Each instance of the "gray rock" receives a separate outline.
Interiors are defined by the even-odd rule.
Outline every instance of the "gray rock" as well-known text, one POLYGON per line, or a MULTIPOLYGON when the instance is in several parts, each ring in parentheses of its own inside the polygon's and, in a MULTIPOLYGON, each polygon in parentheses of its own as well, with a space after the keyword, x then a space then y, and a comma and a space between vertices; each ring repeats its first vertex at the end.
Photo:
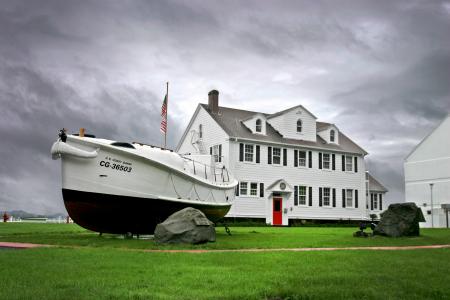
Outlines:
POLYGON ((385 212, 381 213, 381 218, 379 223, 374 230, 374 235, 383 235, 392 237, 409 236, 419 236, 420 231, 419 226, 419 222, 425 222, 421 209, 417 207, 415 203, 400 203, 398 204, 391 204, 385 212))
POLYGON ((184 243, 197 244, 209 242, 214 242, 216 239, 216 234, 214 226, 214 223, 208 220, 204 213, 199 210, 189 207, 177 212, 168 217, 164 222, 157 225, 154 234, 155 241, 159 243, 184 243))

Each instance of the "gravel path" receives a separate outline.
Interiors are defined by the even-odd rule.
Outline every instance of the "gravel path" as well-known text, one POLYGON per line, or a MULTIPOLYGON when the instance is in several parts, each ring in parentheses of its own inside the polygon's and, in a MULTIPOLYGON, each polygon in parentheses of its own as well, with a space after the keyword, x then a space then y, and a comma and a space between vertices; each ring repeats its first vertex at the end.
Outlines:
MULTIPOLYGON (((429 249, 435 249, 450 248, 450 244, 445 244, 443 245, 408 246, 385 246, 363 247, 334 247, 312 248, 266 248, 262 249, 258 248, 244 249, 193 249, 168 250, 130 249, 131 250, 155 253, 212 253, 235 252, 300 252, 323 251, 355 250, 366 250, 385 251, 406 250, 429 249)), ((57 245, 34 244, 26 243, 0 242, 0 248, 17 249, 25 249, 43 247, 54 247, 57 245)), ((83 247, 76 246, 72 248, 83 248, 83 247)), ((73 247, 71 246, 65 246, 61 245, 61 247, 73 247)))

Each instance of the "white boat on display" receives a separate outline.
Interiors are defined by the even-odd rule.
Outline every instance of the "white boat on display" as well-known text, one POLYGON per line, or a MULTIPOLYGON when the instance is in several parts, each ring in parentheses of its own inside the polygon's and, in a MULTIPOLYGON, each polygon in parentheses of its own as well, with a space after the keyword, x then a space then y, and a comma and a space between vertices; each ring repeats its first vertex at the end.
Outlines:
POLYGON ((66 135, 65 131, 61 130, 58 139, 51 148, 52 158, 62 160, 62 193, 65 206, 71 218, 82 227, 102 233, 117 233, 150 234, 154 232, 155 226, 173 213, 186 207, 193 207, 199 209, 212 221, 218 221, 226 215, 230 208, 234 199, 234 190, 237 182, 223 165, 215 163, 211 155, 197 154, 181 155, 170 150, 139 143, 128 143, 96 138, 90 135, 84 135, 84 131, 80 129, 80 134, 66 135))

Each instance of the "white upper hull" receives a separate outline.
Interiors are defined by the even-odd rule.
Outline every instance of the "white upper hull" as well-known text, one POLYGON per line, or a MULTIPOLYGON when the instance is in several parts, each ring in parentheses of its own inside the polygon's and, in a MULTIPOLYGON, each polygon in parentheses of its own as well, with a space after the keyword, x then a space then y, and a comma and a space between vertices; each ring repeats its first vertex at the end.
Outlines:
POLYGON ((132 144, 132 147, 116 146, 112 145, 114 141, 86 137, 68 136, 66 142, 56 141, 52 148, 53 159, 62 158, 62 185, 63 189, 114 195, 164 200, 197 204, 230 206, 234 198, 234 188, 237 183, 225 169, 219 169, 196 162, 171 151, 140 144, 132 144))

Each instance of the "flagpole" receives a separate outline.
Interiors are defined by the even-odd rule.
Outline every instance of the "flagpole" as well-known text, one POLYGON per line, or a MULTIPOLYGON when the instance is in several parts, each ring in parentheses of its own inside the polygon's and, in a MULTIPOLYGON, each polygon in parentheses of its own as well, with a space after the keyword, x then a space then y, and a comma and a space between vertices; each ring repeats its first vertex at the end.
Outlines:
POLYGON ((164 149, 166 149, 167 136, 168 120, 168 101, 169 103, 168 90, 169 82, 166 82, 166 95, 167 99, 166 104, 166 127, 164 139, 164 149))

